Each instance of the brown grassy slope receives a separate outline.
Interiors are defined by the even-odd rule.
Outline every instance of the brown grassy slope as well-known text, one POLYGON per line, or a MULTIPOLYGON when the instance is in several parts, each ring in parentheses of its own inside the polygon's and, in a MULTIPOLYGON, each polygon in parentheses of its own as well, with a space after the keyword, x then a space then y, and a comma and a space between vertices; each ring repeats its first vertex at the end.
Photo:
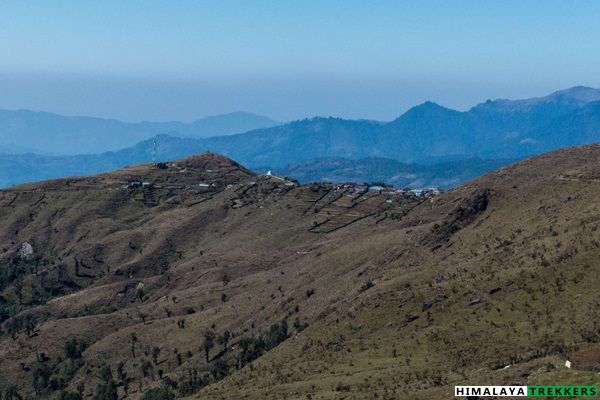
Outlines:
MULTIPOLYGON (((321 249, 334 247, 341 239, 307 232, 321 222, 319 209, 337 201, 340 195, 318 185, 292 188, 276 177, 258 177, 219 155, 203 155, 170 163, 165 170, 149 165, 133 166, 113 173, 84 178, 73 178, 17 187, 5 192, 0 241, 5 250, 2 257, 3 271, 15 270, 24 283, 20 303, 12 281, 4 286, 2 293, 16 317, 35 316, 37 323, 35 335, 29 335, 21 328, 13 338, 5 336, 0 340, 0 356, 6 365, 0 377, 2 387, 13 381, 25 392, 32 392, 32 373, 41 363, 37 361, 42 353, 50 358, 51 380, 64 381, 72 391, 78 382, 86 382, 86 393, 94 391, 99 366, 107 362, 115 372, 118 361, 126 362, 125 368, 133 379, 130 398, 134 398, 152 382, 151 378, 143 378, 140 371, 141 355, 158 346, 161 350, 161 369, 175 378, 185 377, 189 368, 205 369, 199 349, 202 332, 212 326, 219 334, 228 329, 237 337, 262 334, 272 322, 279 321, 292 311, 304 322, 314 320, 319 313, 357 283, 353 280, 341 281, 336 292, 329 293, 318 279, 329 276, 334 280, 346 273, 346 268, 330 268, 339 261, 323 256, 321 249), (84 368, 76 368, 64 357, 64 343, 72 339, 84 340, 89 345, 83 356, 84 368), (310 300, 311 307, 294 312, 311 287, 318 291, 310 300), (25 242, 32 245, 34 253, 28 257, 19 257, 19 250, 25 242), (137 336, 136 351, 131 351, 131 333, 137 336), (212 184, 210 189, 197 188, 198 181, 212 184), (186 355, 180 367, 175 351, 186 355), (151 187, 140 186, 132 182, 151 182, 151 187), (179 320, 185 320, 185 329, 178 328, 179 320)), ((404 201, 390 207, 381 196, 378 202, 370 198, 370 212, 403 211, 404 201)), ((342 193, 345 199, 357 197, 349 193, 342 193)), ((351 201, 345 208, 353 212, 351 201)))
MULTIPOLYGON (((211 375, 201 352, 202 332, 212 327, 219 335, 227 329, 234 334, 227 352, 220 358, 220 344, 208 354, 232 365, 230 376, 201 390, 197 398, 449 398, 454 384, 598 384, 596 375, 551 368, 561 363, 560 353, 598 336, 598 198, 600 182, 595 182, 599 146, 587 146, 543 155, 481 177, 427 203, 381 201, 373 206, 373 214, 330 233, 309 233, 329 219, 344 220, 343 203, 352 214, 363 199, 314 185, 283 189, 275 178, 257 177, 215 155, 204 155, 184 167, 181 160, 163 171, 148 164, 90 178, 56 181, 5 191, 0 241, 6 249, 3 266, 7 267, 24 241, 30 241, 40 258, 37 275, 32 261, 25 262, 23 305, 11 311, 38 317, 37 335, 29 337, 21 330, 14 340, 4 335, 0 340, 0 358, 3 362, 0 387, 14 381, 24 392, 32 393, 32 370, 39 366, 36 355, 43 351, 50 359, 53 379, 65 379, 70 391, 83 381, 87 395, 94 392, 100 364, 107 363, 115 371, 120 361, 131 380, 127 398, 135 399, 151 387, 162 385, 157 369, 182 384, 195 369, 202 378, 211 375), (264 335, 271 325, 287 317, 291 338, 250 364, 235 372, 240 339, 264 335), (83 339, 89 344, 80 369, 64 360, 64 342, 73 338, 83 339), (38 306, 30 305, 35 287, 41 287, 42 275, 46 286, 61 286, 65 292, 38 306), (214 190, 167 187, 212 180, 215 163, 232 170, 213 180, 214 190), (141 376, 142 358, 150 360, 153 347, 161 348, 152 376, 141 376), (152 181, 161 189, 123 188, 119 180, 152 181), (298 333, 292 324, 295 319, 310 326, 298 333), (131 350, 131 333, 136 334, 135 357, 131 350), (178 321, 185 320, 185 329, 178 328, 178 321)), ((12 284, 2 292, 8 303, 19 303, 12 284)))
POLYGON ((599 384, 598 374, 563 369, 564 353, 587 342, 596 342, 600 339, 599 312, 599 204, 600 146, 594 145, 562 150, 533 158, 476 179, 437 199, 433 208, 423 203, 401 222, 387 220, 375 226, 363 224, 360 238, 337 252, 351 255, 355 263, 355 272, 369 271, 376 286, 363 293, 353 292, 330 314, 242 371, 204 390, 198 398, 400 398, 451 398, 453 386, 459 384, 599 384), (410 316, 420 317, 409 323, 410 316))

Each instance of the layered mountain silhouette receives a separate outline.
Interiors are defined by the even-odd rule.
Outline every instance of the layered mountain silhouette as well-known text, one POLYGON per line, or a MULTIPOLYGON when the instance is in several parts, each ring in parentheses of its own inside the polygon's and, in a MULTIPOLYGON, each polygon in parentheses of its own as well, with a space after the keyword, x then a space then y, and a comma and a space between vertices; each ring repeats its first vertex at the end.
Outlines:
MULTIPOLYGON (((394 179, 406 173, 406 168, 398 170, 388 160, 412 165, 410 173, 417 174, 413 181, 428 185, 451 187, 502 164, 558 148, 600 141, 600 89, 574 87, 545 97, 522 100, 489 100, 465 112, 455 111, 430 102, 414 107, 395 120, 386 123, 374 121, 317 117, 226 136, 216 136, 202 139, 179 137, 201 131, 198 123, 187 125, 177 123, 155 124, 125 124, 115 121, 80 118, 66 119, 52 114, 50 119, 63 121, 46 125, 45 114, 34 114, 32 131, 39 140, 23 140, 18 143, 24 148, 52 141, 61 146, 68 141, 73 152, 77 142, 86 141, 91 147, 105 135, 116 135, 123 141, 135 142, 143 135, 154 136, 127 148, 95 155, 60 157, 21 155, 0 157, 0 186, 70 175, 96 173, 136 163, 152 161, 154 140, 157 144, 157 161, 166 161, 205 151, 223 154, 259 171, 280 170, 296 179, 351 179, 353 174, 327 173, 336 168, 337 159, 366 160, 380 173, 354 175, 369 181, 390 180, 399 185, 410 184, 410 180, 394 179), (76 134, 71 133, 62 139, 61 127, 67 130, 65 121, 76 127, 76 134), (458 171, 464 167, 468 169, 463 173, 440 176, 431 171, 458 171), (309 174, 299 169, 300 164, 315 173, 309 174), (428 165, 458 162, 429 168, 428 165), (486 160, 478 164, 468 159, 486 160), (68 139, 77 136, 78 140, 68 139)), ((275 125, 272 121, 245 115, 245 119, 257 124, 275 125)), ((25 131, 27 118, 23 117, 16 126, 25 131)), ((11 118, 4 117, 4 126, 10 125, 11 118)))
POLYGON ((536 154, 567 145, 577 145, 600 140, 600 132, 593 129, 599 118, 600 90, 580 87, 554 93, 546 97, 519 101, 498 100, 485 102, 465 112, 454 111, 431 102, 427 102, 411 109, 397 119, 388 123, 361 120, 357 121, 320 117, 298 121, 276 127, 257 130, 228 137, 215 137, 193 142, 169 143, 170 150, 180 151, 183 147, 193 146, 195 151, 208 150, 224 154, 250 166, 265 165, 280 166, 313 158, 326 157, 341 157, 355 159, 370 157, 383 157, 411 163, 428 163, 473 157, 492 158, 516 158, 536 154), (575 127, 570 134, 564 130, 570 126, 575 127))
POLYGON ((23 110, 16 111, 0 110, 0 151, 9 154, 20 154, 27 152, 50 155, 62 155, 93 154, 122 149, 159 134, 169 133, 174 136, 199 138, 203 137, 227 135, 244 132, 258 128, 275 126, 279 124, 265 117, 243 112, 207 117, 187 124, 179 122, 153 122, 125 123, 117 120, 86 117, 68 117, 52 113, 23 110))

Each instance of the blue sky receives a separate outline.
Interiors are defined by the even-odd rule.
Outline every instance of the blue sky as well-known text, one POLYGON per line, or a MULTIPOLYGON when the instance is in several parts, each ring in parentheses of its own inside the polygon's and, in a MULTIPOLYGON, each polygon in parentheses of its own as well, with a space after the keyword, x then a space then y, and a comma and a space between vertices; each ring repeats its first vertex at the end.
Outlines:
POLYGON ((578 85, 600 87, 600 1, 447 1, 309 1, 134 1, 53 1, 0 2, 0 108, 15 109, 23 108, 72 115, 86 115, 131 120, 188 120, 235 111, 248 111, 284 121, 318 115, 389 120, 427 99, 462 111, 489 98, 527 98, 578 85))

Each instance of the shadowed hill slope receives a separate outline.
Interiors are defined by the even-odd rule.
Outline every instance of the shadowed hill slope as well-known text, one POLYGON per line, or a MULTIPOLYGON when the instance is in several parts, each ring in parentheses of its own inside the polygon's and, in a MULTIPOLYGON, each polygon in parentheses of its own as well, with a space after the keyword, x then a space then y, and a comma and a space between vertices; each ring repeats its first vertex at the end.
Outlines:
POLYGON ((152 391, 206 399, 321 398, 380 398, 449 399, 456 384, 599 384, 597 373, 564 369, 564 358, 598 342, 599 231, 600 145, 589 145, 545 154, 487 174, 431 200, 394 197, 319 184, 300 186, 281 177, 256 175, 224 157, 209 153, 159 165, 143 164, 106 174, 20 186, 0 192, 0 216, 2 337, 0 387, 7 389, 12 383, 20 393, 58 399, 61 391, 90 395, 106 389, 135 400, 152 391), (335 231, 318 228, 339 224, 335 231))

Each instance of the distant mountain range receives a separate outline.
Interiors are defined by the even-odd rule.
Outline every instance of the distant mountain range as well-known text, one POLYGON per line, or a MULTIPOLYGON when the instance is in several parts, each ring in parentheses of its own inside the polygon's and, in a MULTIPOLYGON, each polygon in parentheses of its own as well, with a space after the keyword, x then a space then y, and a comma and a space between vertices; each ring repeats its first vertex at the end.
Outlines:
POLYGON ((276 126, 280 124, 266 117, 243 112, 239 112, 203 118, 188 124, 180 122, 151 122, 127 123, 116 120, 87 117, 69 117, 51 113, 25 110, 12 111, 8 110, 0 110, 0 152, 10 154, 35 153, 61 155, 94 154, 122 149, 159 134, 167 134, 180 137, 203 138, 213 136, 221 136, 244 132, 260 128, 276 126))
POLYGON ((5 145, 19 137, 18 147, 44 149, 49 153, 58 153, 57 148, 69 149, 61 153, 87 152, 100 142, 116 144, 121 139, 123 149, 93 155, 62 157, 31 155, 0 156, 0 187, 63 176, 95 173, 152 160, 153 141, 157 140, 157 161, 167 161, 207 151, 225 155, 259 172, 273 169, 304 182, 312 180, 341 180, 384 181, 399 185, 453 187, 468 179, 519 159, 563 147, 600 142, 600 89, 575 87, 556 92, 545 97, 522 100, 489 100, 463 113, 429 102, 414 107, 393 121, 387 122, 318 117, 280 124, 266 118, 242 113, 204 119, 191 124, 173 123, 150 123, 126 124, 118 121, 79 117, 63 117, 52 114, 27 112, 0 112, 0 139, 5 145), (263 126, 246 132, 223 136, 223 132, 231 133, 251 124, 263 126), (146 135, 145 139, 127 148, 124 143, 146 135))
POLYGON ((448 109, 434 103, 428 102, 413 108, 395 120, 388 123, 371 121, 316 117, 269 128, 265 128, 226 137, 214 137, 196 140, 171 140, 164 137, 159 138, 165 145, 160 156, 166 159, 181 157, 186 150, 195 152, 210 151, 225 155, 251 167, 265 165, 282 166, 315 158, 336 157, 355 159, 379 157, 394 159, 406 163, 429 164, 478 157, 486 159, 521 158, 563 147, 590 143, 600 140, 600 90, 580 87, 559 91, 547 97, 517 101, 499 100, 486 102, 464 112, 448 109))
POLYGON ((561 147, 590 143, 600 140, 600 90, 578 87, 554 93, 544 98, 516 101, 498 100, 485 102, 465 112, 459 112, 428 102, 413 108, 392 122, 380 123, 369 121, 351 121, 334 118, 313 118, 225 138, 216 137, 201 141, 202 149, 224 154, 247 165, 281 165, 319 157, 342 157, 354 159, 369 157, 382 157, 395 159, 404 162, 427 163, 476 157, 491 159, 504 158, 519 158, 548 151, 561 147))

